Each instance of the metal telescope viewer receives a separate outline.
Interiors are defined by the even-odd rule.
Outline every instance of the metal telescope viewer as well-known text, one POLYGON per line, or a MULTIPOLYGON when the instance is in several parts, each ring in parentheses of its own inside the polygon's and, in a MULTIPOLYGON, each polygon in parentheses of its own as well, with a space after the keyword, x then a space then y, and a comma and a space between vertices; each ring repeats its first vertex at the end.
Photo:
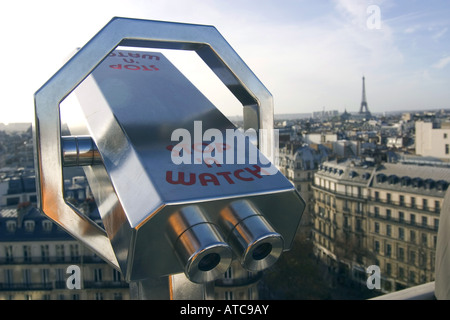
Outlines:
POLYGON ((35 93, 35 120, 33 131, 35 140, 39 206, 48 217, 122 273, 130 284, 132 298, 143 299, 200 299, 211 298, 210 284, 224 274, 234 259, 249 271, 261 271, 273 265, 284 251, 289 249, 294 238, 305 204, 295 188, 267 159, 274 155, 273 112, 272 96, 215 28, 210 26, 121 18, 114 18, 70 58, 63 67, 35 93), (257 134, 252 139, 241 132, 160 52, 121 49, 125 47, 188 50, 195 51, 243 105, 244 130, 254 129, 257 134), (101 217, 102 227, 95 223, 64 199, 64 169, 78 166, 84 171, 101 217), (63 101, 72 93, 76 96, 78 103, 62 107, 63 101), (66 113, 76 112, 80 117, 61 117, 66 113))

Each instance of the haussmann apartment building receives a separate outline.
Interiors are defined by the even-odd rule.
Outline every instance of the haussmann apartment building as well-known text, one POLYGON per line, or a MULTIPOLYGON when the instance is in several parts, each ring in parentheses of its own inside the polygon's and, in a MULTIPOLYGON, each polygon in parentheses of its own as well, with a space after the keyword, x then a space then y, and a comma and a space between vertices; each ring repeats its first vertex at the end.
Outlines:
POLYGON ((450 168, 396 163, 386 163, 375 165, 347 160, 343 162, 331 161, 323 163, 315 174, 313 188, 315 204, 312 236, 317 256, 330 266, 330 268, 344 279, 350 278, 364 285, 368 277, 366 270, 369 265, 376 265, 380 267, 382 292, 390 292, 434 280, 435 254, 440 211, 450 179, 450 168))

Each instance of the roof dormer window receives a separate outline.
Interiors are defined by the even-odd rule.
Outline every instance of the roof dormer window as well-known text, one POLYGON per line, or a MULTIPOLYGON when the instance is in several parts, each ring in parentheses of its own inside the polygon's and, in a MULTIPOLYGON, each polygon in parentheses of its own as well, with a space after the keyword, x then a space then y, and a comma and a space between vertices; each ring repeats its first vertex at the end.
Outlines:
POLYGON ((26 233, 27 232, 32 232, 34 231, 35 223, 33 220, 26 220, 25 222, 24 220, 24 225, 26 233))
POLYGON ((17 222, 13 220, 10 220, 6 222, 6 227, 8 232, 13 233, 16 231, 17 226, 17 222))

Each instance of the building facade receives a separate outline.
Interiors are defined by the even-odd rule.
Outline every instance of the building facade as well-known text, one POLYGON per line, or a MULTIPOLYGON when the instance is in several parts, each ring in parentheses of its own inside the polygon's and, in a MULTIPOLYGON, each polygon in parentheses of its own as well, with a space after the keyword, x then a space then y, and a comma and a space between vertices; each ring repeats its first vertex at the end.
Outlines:
POLYGON ((415 144, 416 154, 421 156, 434 157, 446 161, 450 161, 450 123, 446 122, 441 123, 437 123, 421 121, 415 121, 415 144))
POLYGON ((328 159, 330 150, 322 145, 318 144, 310 146, 291 142, 280 145, 279 154, 279 163, 278 168, 295 187, 302 197, 306 204, 306 206, 301 219, 301 225, 306 226, 312 225, 312 214, 314 209, 312 185, 314 174, 318 169, 321 163, 328 159))
POLYGON ((238 261, 233 261, 231 265, 225 273, 223 277, 214 282, 214 300, 256 300, 260 298, 258 285, 262 277, 262 272, 251 272, 244 269, 238 261))
POLYGON ((27 205, 14 209, 1 209, 0 214, 0 300, 116 300, 129 299, 129 285, 123 279, 121 274, 45 217, 34 207, 27 205))
POLYGON ((434 262, 440 210, 450 179, 450 169, 446 168, 386 163, 376 166, 365 163, 357 163, 350 161, 340 162, 325 162, 315 175, 313 187, 315 202, 313 237, 316 253, 322 259, 339 275, 364 283, 367 278, 366 270, 369 265, 380 266, 382 291, 389 292, 434 280, 434 262))

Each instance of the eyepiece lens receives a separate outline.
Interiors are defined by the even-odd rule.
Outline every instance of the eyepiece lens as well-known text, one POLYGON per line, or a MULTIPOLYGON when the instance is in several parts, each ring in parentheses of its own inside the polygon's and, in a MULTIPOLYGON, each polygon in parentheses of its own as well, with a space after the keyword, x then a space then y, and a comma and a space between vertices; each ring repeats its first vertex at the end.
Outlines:
POLYGON ((198 265, 198 269, 205 272, 208 271, 212 270, 214 268, 219 264, 220 260, 221 259, 219 254, 215 253, 209 253, 201 259, 198 265))
POLYGON ((269 243, 264 243, 255 248, 255 249, 252 254, 253 259, 256 260, 261 260, 268 256, 272 250, 272 245, 269 243))

